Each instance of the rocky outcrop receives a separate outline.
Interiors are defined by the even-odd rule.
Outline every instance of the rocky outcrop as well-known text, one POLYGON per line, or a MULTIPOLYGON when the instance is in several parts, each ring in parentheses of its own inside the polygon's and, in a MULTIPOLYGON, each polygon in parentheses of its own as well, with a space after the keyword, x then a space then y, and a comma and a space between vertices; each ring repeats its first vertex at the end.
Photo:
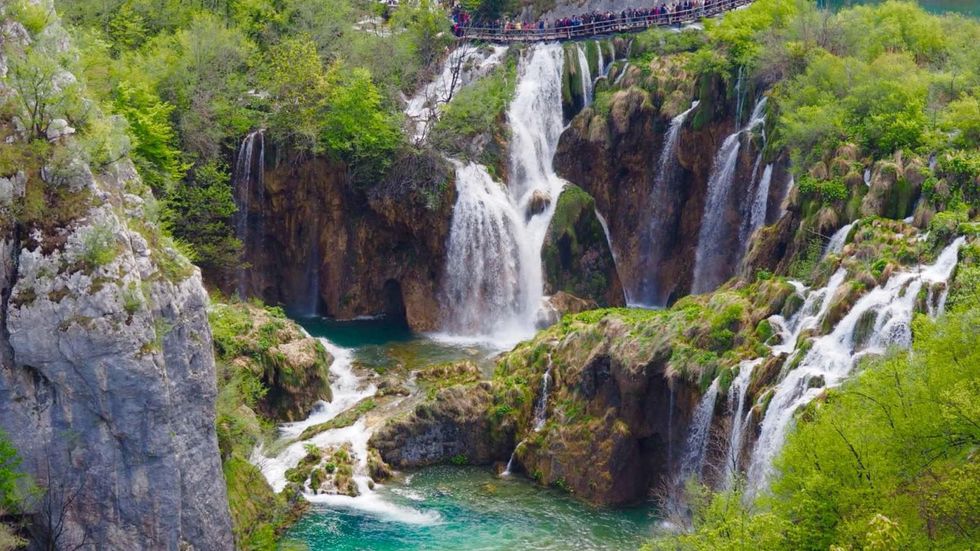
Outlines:
POLYGON ((223 379, 231 379, 246 373, 262 383, 265 391, 254 406, 257 412, 267 419, 290 422, 305 419, 319 400, 331 401, 329 367, 333 359, 320 342, 307 334, 294 322, 286 318, 280 309, 264 308, 246 303, 214 304, 209 315, 215 334, 215 344, 222 362, 227 365, 223 379))
POLYGON ((542 252, 546 284, 545 293, 552 294, 561 291, 577 297, 590 297, 602 306, 625 306, 625 301, 614 259, 604 232, 602 224, 596 213, 594 199, 577 186, 567 185, 561 194, 549 227, 542 252))
MULTIPOLYGON (((709 82, 701 83, 701 104, 686 120, 677 137, 676 158, 660 159, 672 118, 688 107, 695 95, 693 77, 683 70, 683 58, 665 58, 650 62, 649 68, 632 66, 618 85, 611 87, 610 96, 577 115, 561 138, 555 162, 559 174, 594 196, 597 210, 606 219, 620 277, 630 302, 658 305, 668 304, 690 291, 693 275, 695 255, 710 178, 719 146, 737 125, 724 100, 726 93, 722 85, 709 82)), ((720 214, 729 228, 717 248, 729 255, 720 264, 729 275, 734 273, 742 248, 740 230, 751 202, 752 178, 758 154, 758 144, 746 135, 736 164, 735 188, 728 192, 720 214)), ((788 175, 777 167, 767 205, 772 220, 788 175)))
POLYGON ((543 484, 562 488, 587 501, 602 505, 626 505, 646 498, 650 491, 672 482, 683 457, 692 412, 711 380, 731 381, 733 369, 741 358, 762 352, 761 343, 769 336, 761 328, 767 316, 781 311, 792 289, 787 283, 773 280, 759 282, 736 289, 726 288, 710 295, 687 297, 668 310, 656 311, 614 309, 591 311, 569 317, 501 358, 493 379, 495 424, 501 428, 514 426, 516 446, 514 468, 543 484), (544 373, 548 372, 549 390, 544 393, 544 373))
POLYGON ((78 193, 102 199, 74 223, 46 234, 41 228, 22 225, 0 236, 0 272, 3 276, 0 390, 0 423, 24 458, 24 467, 46 491, 35 520, 41 538, 51 538, 51 524, 62 520, 66 527, 56 543, 60 549, 86 542, 102 548, 154 549, 232 549, 233 541, 214 425, 215 374, 206 309, 207 299, 199 272, 173 250, 153 245, 131 226, 140 224, 142 199, 122 191, 139 180, 130 164, 120 162, 111 173, 78 180, 78 193))
POLYGON ((490 407, 493 401, 490 382, 481 383, 455 385, 440 389, 433 398, 418 406, 406 417, 389 422, 372 436, 370 445, 377 449, 384 461, 397 468, 418 467, 452 461, 482 464, 508 459, 510 440, 497 432, 491 422, 490 407))
POLYGON ((442 162, 418 153, 406 153, 397 159, 386 180, 364 189, 354 188, 346 166, 322 158, 304 159, 290 157, 288 152, 265 151, 254 160, 267 159, 266 165, 254 169, 263 176, 246 188, 250 191, 247 231, 251 234, 245 256, 251 267, 244 274, 244 292, 273 304, 283 304, 294 312, 344 318, 381 314, 405 320, 416 331, 436 329, 439 312, 437 289, 445 262, 446 248, 454 196, 451 173, 442 162))

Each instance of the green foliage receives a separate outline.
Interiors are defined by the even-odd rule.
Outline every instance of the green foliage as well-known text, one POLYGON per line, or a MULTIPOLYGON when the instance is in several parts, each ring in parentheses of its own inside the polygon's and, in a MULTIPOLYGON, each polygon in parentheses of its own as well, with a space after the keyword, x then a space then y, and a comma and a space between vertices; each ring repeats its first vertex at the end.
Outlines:
POLYGON ((785 522, 776 515, 760 511, 755 507, 747 505, 745 495, 739 484, 732 492, 717 493, 693 480, 686 484, 683 494, 685 502, 692 512, 691 530, 660 537, 641 549, 645 551, 741 551, 747 549, 772 550, 784 548, 781 533, 785 522))
POLYGON ((474 152, 470 151, 470 146, 475 137, 489 132, 493 133, 502 123, 505 112, 515 92, 517 76, 517 56, 508 55, 505 62, 494 69, 491 73, 457 92, 454 98, 446 105, 440 118, 434 125, 431 131, 431 143, 438 149, 453 155, 472 157, 474 152))
POLYGON ((0 510, 16 511, 19 501, 17 489, 18 483, 23 477, 19 470, 21 461, 15 449, 4 432, 0 430, 0 510))
POLYGON ((107 225, 98 224, 90 227, 83 236, 79 255, 79 259, 89 272, 113 262, 118 254, 118 247, 114 233, 107 225))
POLYGON ((457 454, 451 457, 450 462, 454 465, 460 466, 464 466, 468 464, 469 460, 465 454, 457 454))
POLYGON ((817 199, 824 204, 830 204, 848 199, 849 194, 847 188, 842 179, 838 178, 830 180, 818 180, 808 175, 801 175, 798 181, 799 191, 804 197, 812 197, 817 199))
POLYGON ((46 10, 42 4, 30 2, 26 0, 12 0, 7 6, 7 15, 13 19, 21 23, 28 32, 32 35, 37 35, 48 25, 54 14, 46 10))
POLYGON ((117 87, 114 99, 114 110, 125 117, 129 124, 129 134, 133 142, 131 155, 144 181, 157 194, 165 193, 172 189, 173 185, 181 180, 187 168, 181 160, 181 152, 176 146, 176 133, 170 121, 174 107, 163 101, 145 86, 134 86, 122 81, 117 87))
POLYGON ((220 161, 211 160, 196 167, 189 182, 174 188, 166 203, 164 218, 174 237, 186 243, 193 249, 195 260, 206 270, 227 269, 238 265, 242 245, 235 235, 232 220, 237 209, 233 196, 228 169, 220 161))
POLYGON ((652 27, 636 35, 633 40, 630 52, 630 57, 645 60, 651 59, 655 56, 665 56, 685 52, 695 52, 705 45, 707 38, 706 34, 696 29, 684 29, 679 32, 657 27, 652 27))

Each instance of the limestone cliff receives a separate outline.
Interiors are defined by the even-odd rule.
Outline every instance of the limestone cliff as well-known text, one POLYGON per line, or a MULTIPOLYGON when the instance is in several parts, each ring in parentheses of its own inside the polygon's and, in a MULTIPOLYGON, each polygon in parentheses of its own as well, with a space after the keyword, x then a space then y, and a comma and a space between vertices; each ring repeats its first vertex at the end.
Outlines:
MULTIPOLYGON (((614 66, 608 78, 597 84, 595 105, 578 113, 562 137, 554 164, 561 175, 594 196, 597 210, 606 219, 620 277, 630 303, 665 305, 690 292, 699 237, 710 178, 717 162, 716 153, 723 142, 740 124, 721 81, 695 82, 695 77, 685 71, 683 55, 656 58, 645 65, 614 66), (663 152, 672 121, 697 99, 701 102, 683 121, 675 138, 675 150, 663 152)), ((749 208, 761 144, 746 134, 735 165, 734 187, 727 191, 718 214, 727 230, 715 246, 723 255, 716 263, 724 279, 734 273, 745 241, 740 228, 749 208)), ((783 164, 777 163, 767 204, 771 222, 788 179, 783 164)))
MULTIPOLYGON (((90 166, 65 119, 43 120, 46 136, 37 138, 23 113, 5 111, 0 126, 7 141, 3 147, 23 154, 16 167, 0 176, 0 424, 24 459, 23 467, 43 491, 26 504, 35 543, 53 548, 148 549, 233 549, 232 532, 214 425, 215 371, 206 309, 207 299, 199 271, 169 245, 149 218, 150 196, 131 163, 124 159, 90 166), (47 146, 22 147, 27 140, 47 146)), ((71 57, 69 38, 52 15, 45 28, 28 31, 15 22, 5 21, 0 38, 5 58, 0 59, 0 98, 7 99, 25 91, 7 81, 9 65, 23 62, 28 50, 39 59, 71 57)), ((41 85, 52 94, 65 93, 77 80, 61 66, 41 85)), ((64 105, 52 101, 51 117, 64 105)))
POLYGON ((267 151, 256 185, 249 186, 248 214, 247 269, 242 287, 247 295, 259 296, 268 303, 286 305, 291 311, 343 318, 382 314, 405 319, 414 330, 434 330, 438 321, 437 284, 443 268, 454 194, 450 173, 441 161, 408 152, 397 160, 386 180, 364 189, 354 188, 347 173, 349 167, 320 158, 297 159, 267 151))

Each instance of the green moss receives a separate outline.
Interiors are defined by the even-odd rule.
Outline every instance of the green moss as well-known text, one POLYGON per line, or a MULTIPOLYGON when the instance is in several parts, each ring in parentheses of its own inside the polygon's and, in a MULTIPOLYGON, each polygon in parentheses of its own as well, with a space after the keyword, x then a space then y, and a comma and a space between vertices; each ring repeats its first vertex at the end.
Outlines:
POLYGON ((344 428, 353 425, 361 416, 377 407, 376 401, 371 398, 365 398, 352 407, 335 417, 329 421, 307 427, 299 436, 298 440, 307 440, 323 432, 340 428, 344 428))
POLYGON ((284 495, 276 495, 259 469, 244 459, 237 456, 224 461, 223 468, 227 490, 229 507, 232 517, 236 548, 244 550, 264 550, 275 549, 278 534, 300 514, 302 506, 297 507, 290 504, 284 495))

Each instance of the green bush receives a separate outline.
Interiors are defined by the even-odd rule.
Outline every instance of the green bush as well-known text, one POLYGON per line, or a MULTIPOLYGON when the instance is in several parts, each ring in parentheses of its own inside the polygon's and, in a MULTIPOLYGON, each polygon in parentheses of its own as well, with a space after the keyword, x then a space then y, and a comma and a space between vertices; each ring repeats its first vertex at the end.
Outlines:
POLYGON ((114 261, 119 251, 115 235, 107 225, 99 224, 90 227, 82 239, 80 255, 80 260, 89 271, 93 271, 114 261))

